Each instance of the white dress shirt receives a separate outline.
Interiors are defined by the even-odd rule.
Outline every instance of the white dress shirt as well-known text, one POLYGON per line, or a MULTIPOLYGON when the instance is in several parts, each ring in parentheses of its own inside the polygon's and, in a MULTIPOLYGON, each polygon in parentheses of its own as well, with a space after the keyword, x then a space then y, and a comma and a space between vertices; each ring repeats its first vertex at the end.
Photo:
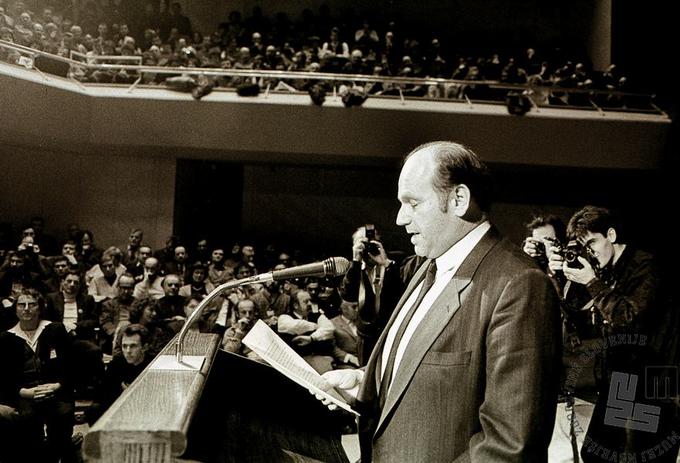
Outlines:
MULTIPOLYGON (((426 316, 434 302, 451 280, 455 272, 465 259, 491 227, 489 221, 484 221, 435 260, 437 267, 435 282, 424 297, 405 330, 397 349, 390 388, 397 375, 399 366, 410 340, 420 323, 426 316)), ((394 322, 389 330, 383 347, 381 361, 380 376, 382 380, 395 337, 404 318, 415 301, 424 283, 424 279, 413 291, 398 313, 394 322)))

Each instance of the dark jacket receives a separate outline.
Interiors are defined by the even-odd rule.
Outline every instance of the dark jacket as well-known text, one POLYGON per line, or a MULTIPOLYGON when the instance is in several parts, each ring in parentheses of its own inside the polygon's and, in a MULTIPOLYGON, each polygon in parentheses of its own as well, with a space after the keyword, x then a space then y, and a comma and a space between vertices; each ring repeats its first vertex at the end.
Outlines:
POLYGON ((0 403, 11 405, 16 405, 19 399, 19 392, 21 388, 30 388, 41 384, 59 382, 62 386, 58 393, 63 397, 71 397, 72 386, 66 373, 70 344, 70 340, 62 323, 52 322, 44 328, 38 339, 37 352, 33 351, 23 339, 8 331, 0 333, 0 361, 2 365, 2 374, 0 378, 0 403))

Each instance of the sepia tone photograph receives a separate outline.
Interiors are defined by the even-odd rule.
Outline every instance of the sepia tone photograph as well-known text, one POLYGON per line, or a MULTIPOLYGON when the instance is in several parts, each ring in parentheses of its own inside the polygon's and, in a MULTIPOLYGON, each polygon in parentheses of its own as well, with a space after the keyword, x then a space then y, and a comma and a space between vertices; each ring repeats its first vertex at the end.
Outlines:
POLYGON ((680 39, 671 2, 491 0, 421 1, 301 0, 0 0, 0 443, 0 463, 425 462, 680 463, 680 309, 673 285, 677 252, 672 222, 678 170, 677 83, 672 45, 680 39))

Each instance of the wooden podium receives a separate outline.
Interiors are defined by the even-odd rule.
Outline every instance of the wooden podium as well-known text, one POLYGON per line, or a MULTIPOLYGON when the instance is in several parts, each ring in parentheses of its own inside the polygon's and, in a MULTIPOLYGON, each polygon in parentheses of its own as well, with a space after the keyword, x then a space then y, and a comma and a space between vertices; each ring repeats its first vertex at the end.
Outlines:
POLYGON ((175 350, 174 341, 154 360, 94 425, 84 438, 83 451, 86 461, 100 463, 166 463, 180 461, 215 462, 349 462, 341 444, 342 427, 353 419, 343 412, 331 412, 304 389, 270 367, 218 349, 219 339, 217 335, 188 332, 185 344, 185 360, 195 368, 173 365, 175 350))

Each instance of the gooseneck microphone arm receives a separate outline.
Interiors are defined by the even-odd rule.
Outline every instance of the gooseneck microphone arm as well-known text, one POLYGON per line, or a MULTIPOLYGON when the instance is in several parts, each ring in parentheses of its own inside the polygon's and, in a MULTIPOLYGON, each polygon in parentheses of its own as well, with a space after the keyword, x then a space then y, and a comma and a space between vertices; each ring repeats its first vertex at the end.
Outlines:
POLYGON ((345 274, 349 269, 351 264, 348 260, 342 257, 332 257, 320 262, 313 263, 261 274, 238 280, 229 281, 218 286, 205 297, 188 317, 179 333, 176 343, 176 359, 178 363, 182 363, 183 357, 183 346, 186 335, 190 327, 201 314, 205 307, 225 291, 245 285, 257 283, 265 283, 282 280, 304 277, 318 277, 329 276, 333 277, 345 274))

